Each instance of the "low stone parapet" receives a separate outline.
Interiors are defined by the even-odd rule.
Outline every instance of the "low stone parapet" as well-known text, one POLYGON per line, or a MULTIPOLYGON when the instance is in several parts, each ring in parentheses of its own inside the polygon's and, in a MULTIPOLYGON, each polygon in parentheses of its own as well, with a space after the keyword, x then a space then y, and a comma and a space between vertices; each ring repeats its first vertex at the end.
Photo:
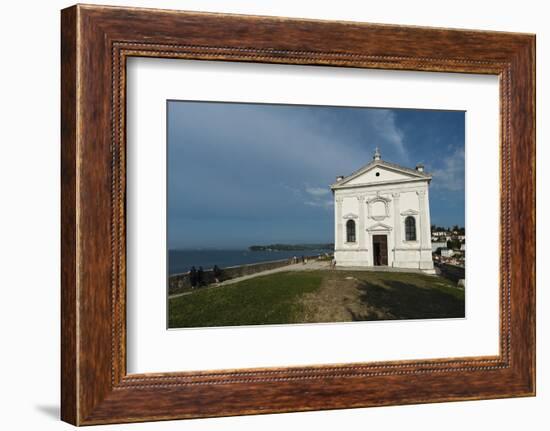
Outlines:
MULTIPOLYGON (((236 278, 282 267, 292 264, 294 259, 288 258, 279 260, 234 266, 231 267, 221 268, 221 275, 219 278, 219 282, 236 278)), ((189 272, 171 275, 168 282, 169 295, 185 292, 191 289, 191 285, 189 277, 189 272)), ((212 269, 208 269, 203 271, 203 284, 206 285, 216 283, 212 269)), ((306 257, 306 259, 316 259, 318 256, 312 256, 310 257, 306 257)), ((299 258, 297 262, 301 262, 299 258)))
POLYGON ((436 265, 440 271, 440 275, 456 283, 460 281, 465 279, 465 267, 454 265, 443 263, 437 263, 436 265))

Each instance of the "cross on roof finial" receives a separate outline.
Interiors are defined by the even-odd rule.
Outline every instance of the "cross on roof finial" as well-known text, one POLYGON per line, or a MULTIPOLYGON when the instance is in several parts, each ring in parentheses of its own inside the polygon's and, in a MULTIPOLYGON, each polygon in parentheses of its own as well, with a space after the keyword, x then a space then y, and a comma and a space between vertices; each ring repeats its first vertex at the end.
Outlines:
POLYGON ((375 152, 373 158, 375 160, 379 160, 381 159, 381 155, 378 147, 376 147, 375 152))

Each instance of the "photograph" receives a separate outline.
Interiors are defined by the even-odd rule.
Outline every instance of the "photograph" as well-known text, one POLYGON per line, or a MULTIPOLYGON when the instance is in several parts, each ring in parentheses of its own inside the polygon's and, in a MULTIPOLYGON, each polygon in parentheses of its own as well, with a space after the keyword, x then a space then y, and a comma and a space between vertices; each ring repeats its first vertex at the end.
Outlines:
POLYGON ((171 329, 239 326, 465 318, 466 277, 465 170, 465 111, 390 108, 167 100, 167 327, 171 329))

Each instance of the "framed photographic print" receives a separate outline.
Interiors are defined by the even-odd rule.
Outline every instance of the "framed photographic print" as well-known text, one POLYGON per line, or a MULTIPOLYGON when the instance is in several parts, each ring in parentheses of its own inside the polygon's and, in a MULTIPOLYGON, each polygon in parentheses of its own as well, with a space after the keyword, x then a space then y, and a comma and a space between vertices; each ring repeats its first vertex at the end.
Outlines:
POLYGON ((535 65, 534 35, 79 5, 62 12, 62 420, 80 425, 526 396, 535 395, 535 65))

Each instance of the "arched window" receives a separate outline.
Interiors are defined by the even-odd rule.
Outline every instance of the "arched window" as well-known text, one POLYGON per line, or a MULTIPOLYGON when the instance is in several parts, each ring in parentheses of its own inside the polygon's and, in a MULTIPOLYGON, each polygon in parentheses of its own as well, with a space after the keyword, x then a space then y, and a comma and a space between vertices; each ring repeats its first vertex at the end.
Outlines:
POLYGON ((412 216, 407 216, 405 220, 405 231, 406 241, 415 241, 416 239, 416 225, 415 218, 412 216))
POLYGON ((347 240, 347 242, 356 242, 356 238, 355 221, 353 220, 348 220, 346 224, 347 240))

